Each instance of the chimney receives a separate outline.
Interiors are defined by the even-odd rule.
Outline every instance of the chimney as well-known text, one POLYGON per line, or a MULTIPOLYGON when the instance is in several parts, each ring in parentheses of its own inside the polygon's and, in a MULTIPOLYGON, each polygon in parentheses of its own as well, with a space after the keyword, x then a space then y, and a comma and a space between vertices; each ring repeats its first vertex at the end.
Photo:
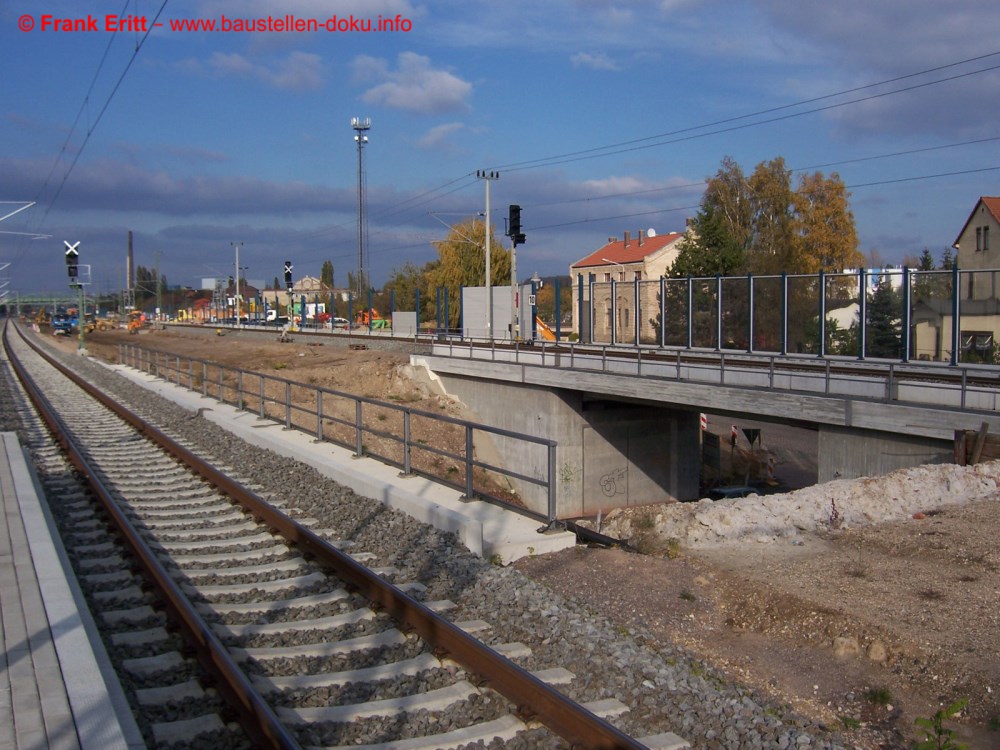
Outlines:
POLYGON ((625 230, 624 235, 624 247, 627 248, 629 244, 630 238, 630 232, 625 230))
POLYGON ((613 236, 609 236, 608 241, 609 245, 610 244, 617 242, 617 237, 613 236))
POLYGON ((637 230, 637 237, 638 245, 641 247, 643 243, 644 238, 644 234, 642 230, 640 229, 641 230, 637 230))

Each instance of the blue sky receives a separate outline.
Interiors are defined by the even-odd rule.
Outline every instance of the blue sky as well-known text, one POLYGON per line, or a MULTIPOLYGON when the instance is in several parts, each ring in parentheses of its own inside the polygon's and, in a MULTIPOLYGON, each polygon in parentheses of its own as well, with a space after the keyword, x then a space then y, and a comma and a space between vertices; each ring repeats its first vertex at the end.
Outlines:
POLYGON ((863 251, 897 264, 929 247, 936 257, 953 242, 979 195, 1000 195, 1000 43, 1000 4, 992 0, 844 0, 834 3, 799 0, 656 0, 454 1, 368 0, 169 0, 148 38, 140 30, 83 32, 42 30, 43 14, 63 19, 131 15, 153 21, 164 0, 3 0, 0 4, 0 201, 38 201, 0 224, 0 262, 13 290, 65 290, 62 240, 80 241, 81 262, 91 265, 95 291, 118 290, 123 284, 127 230, 133 230, 137 265, 159 265, 171 284, 198 285, 203 277, 233 274, 235 241, 249 278, 271 281, 290 258, 297 275, 318 273, 323 260, 333 260, 338 285, 356 265, 356 154, 351 117, 372 118, 366 155, 370 272, 376 285, 407 261, 424 264, 450 224, 484 211, 484 183, 474 177, 478 168, 501 171, 491 188, 492 218, 501 234, 508 203, 520 203, 527 244, 517 249, 521 275, 566 273, 568 265, 628 229, 680 230, 697 209, 705 181, 729 154, 749 173, 758 162, 781 155, 790 168, 838 172, 849 187, 863 251), (171 31, 170 21, 285 17, 404 18, 411 30, 379 33, 171 31), (33 240, 11 232, 40 232, 52 237, 33 240))

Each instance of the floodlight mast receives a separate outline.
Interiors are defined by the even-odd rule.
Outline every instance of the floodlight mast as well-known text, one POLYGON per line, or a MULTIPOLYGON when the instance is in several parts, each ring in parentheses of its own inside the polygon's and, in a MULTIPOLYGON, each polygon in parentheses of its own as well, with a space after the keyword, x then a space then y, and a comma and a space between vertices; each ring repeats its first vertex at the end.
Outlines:
POLYGON ((356 282, 359 299, 364 292, 366 264, 365 260, 366 218, 365 204, 366 194, 363 163, 363 147, 368 141, 367 131, 371 128, 371 119, 367 117, 363 118, 355 117, 351 119, 351 125, 355 132, 354 138, 357 144, 358 162, 358 277, 356 282))

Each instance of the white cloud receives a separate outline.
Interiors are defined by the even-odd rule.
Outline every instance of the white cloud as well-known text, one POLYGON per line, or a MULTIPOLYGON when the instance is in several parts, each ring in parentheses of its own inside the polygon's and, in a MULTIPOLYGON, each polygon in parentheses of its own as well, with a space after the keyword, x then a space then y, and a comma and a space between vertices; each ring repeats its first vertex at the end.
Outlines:
POLYGON ((620 66, 606 54, 602 53, 598 53, 594 54, 585 52, 579 52, 572 55, 570 59, 573 66, 578 68, 583 67, 599 70, 615 71, 620 70, 620 66))
POLYGON ((402 52, 397 59, 397 68, 392 71, 386 61, 368 56, 357 57, 352 66, 357 77, 382 81, 362 94, 362 101, 371 104, 379 104, 392 108, 425 113, 436 113, 467 109, 467 99, 472 91, 472 84, 445 70, 432 68, 430 58, 411 52, 402 52))
POLYGON ((463 123, 456 122, 452 122, 436 126, 427 131, 416 143, 420 148, 429 149, 444 147, 451 145, 448 139, 453 134, 461 130, 465 127, 463 123))
POLYGON ((233 76, 254 79, 274 88, 294 90, 312 90, 323 86, 324 74, 321 58, 316 54, 294 51, 283 58, 273 59, 267 64, 252 61, 240 53, 214 52, 206 62, 190 58, 179 61, 176 67, 185 73, 226 77, 233 76))

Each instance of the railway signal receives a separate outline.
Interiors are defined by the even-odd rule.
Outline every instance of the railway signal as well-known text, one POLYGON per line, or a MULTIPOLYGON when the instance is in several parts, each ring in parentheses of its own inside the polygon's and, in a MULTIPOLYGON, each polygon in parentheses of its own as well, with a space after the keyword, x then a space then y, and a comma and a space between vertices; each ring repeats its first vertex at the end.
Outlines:
POLYGON ((287 290, 290 294, 293 288, 292 273, 293 267, 292 262, 286 260, 284 264, 284 278, 287 290))
POLYGON ((64 241, 64 245, 66 246, 65 259, 67 267, 68 275, 71 280, 71 286, 76 285, 79 275, 78 271, 79 267, 79 252, 78 248, 81 243, 78 241, 71 245, 68 241, 64 241))
POLYGON ((509 204, 508 227, 508 235, 515 247, 519 244, 524 244, 526 240, 525 236, 522 231, 520 214, 521 210, 520 205, 514 204, 509 204))

